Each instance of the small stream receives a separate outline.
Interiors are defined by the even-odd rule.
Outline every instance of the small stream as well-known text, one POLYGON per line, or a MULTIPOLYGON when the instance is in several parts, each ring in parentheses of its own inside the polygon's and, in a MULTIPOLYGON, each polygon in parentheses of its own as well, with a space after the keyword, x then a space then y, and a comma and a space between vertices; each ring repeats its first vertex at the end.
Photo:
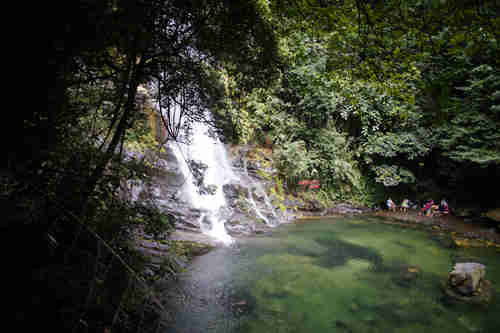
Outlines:
POLYGON ((296 332, 307 333, 322 332, 455 332, 496 332, 500 327, 500 254, 497 249, 449 249, 425 232, 382 224, 369 217, 317 220, 279 226, 266 236, 241 239, 229 247, 221 247, 195 260, 189 270, 183 274, 175 291, 165 292, 163 297, 170 302, 173 315, 168 332, 184 333, 207 332, 236 332, 247 333, 296 332), (494 293, 492 305, 487 306, 460 304, 446 300, 439 285, 455 263, 465 261, 481 262, 486 265, 486 278, 493 282, 494 293))

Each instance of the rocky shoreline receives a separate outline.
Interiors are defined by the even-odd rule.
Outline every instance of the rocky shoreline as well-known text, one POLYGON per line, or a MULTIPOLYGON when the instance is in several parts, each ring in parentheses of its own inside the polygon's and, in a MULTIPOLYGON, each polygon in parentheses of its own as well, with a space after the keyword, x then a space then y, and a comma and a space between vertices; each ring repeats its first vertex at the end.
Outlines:
MULTIPOLYGON (((370 217, 380 223, 395 225, 399 227, 419 229, 429 232, 434 239, 447 248, 468 247, 495 247, 500 253, 500 234, 494 226, 495 223, 475 223, 453 215, 428 217, 419 215, 415 209, 405 212, 376 211, 363 207, 359 207, 346 203, 339 203, 326 209, 315 211, 299 210, 295 212, 293 220, 288 220, 284 223, 308 223, 318 219, 333 218, 340 218, 352 216, 365 216, 370 217)), ((167 241, 157 241, 146 235, 139 235, 136 239, 136 248, 144 258, 146 262, 144 276, 152 282, 173 275, 186 269, 192 260, 198 256, 203 255, 220 246, 226 246, 213 238, 196 230, 178 229, 171 234, 167 241)), ((249 232, 232 234, 236 241, 241 238, 256 236, 270 232, 273 228, 262 223, 259 227, 249 232)))
POLYGON ((328 208, 319 210, 305 210, 296 215, 296 221, 304 221, 327 218, 337 218, 349 216, 363 215, 377 218, 377 221, 381 223, 402 226, 400 227, 414 228, 426 230, 434 234, 446 234, 450 236, 451 240, 451 246, 466 247, 496 247, 500 249, 500 225, 492 219, 484 218, 471 219, 452 215, 427 217, 420 215, 418 210, 411 209, 407 212, 394 212, 383 210, 375 210, 365 207, 354 206, 348 203, 338 203, 328 208))
MULTIPOLYGON (((409 227, 425 229, 434 232, 444 232, 450 234, 454 240, 457 246, 496 246, 500 247, 500 233, 494 221, 488 222, 485 219, 480 222, 462 218, 453 215, 429 217, 419 215, 417 210, 412 210, 405 212, 375 211, 366 207, 355 206, 348 203, 338 203, 328 208, 317 210, 298 209, 294 214, 293 219, 285 221, 285 223, 294 223, 298 221, 331 218, 339 218, 349 216, 356 216, 363 215, 377 217, 381 223, 394 224, 404 227, 409 227)), ((181 230, 177 230, 173 235, 173 239, 191 241, 215 247, 219 244, 208 236, 196 232, 181 230)), ((237 238, 263 234, 270 231, 274 228, 262 224, 251 232, 239 233, 237 232, 231 234, 237 238)))
POLYGON ((402 226, 411 226, 416 228, 420 228, 428 230, 434 233, 446 233, 450 235, 453 241, 456 246, 471 247, 495 247, 500 248, 500 236, 497 225, 494 221, 480 220, 478 221, 465 219, 452 215, 427 217, 418 215, 418 211, 412 210, 406 213, 402 212, 377 211, 373 215, 379 217, 383 217, 386 221, 381 220, 382 223, 398 224, 402 226))

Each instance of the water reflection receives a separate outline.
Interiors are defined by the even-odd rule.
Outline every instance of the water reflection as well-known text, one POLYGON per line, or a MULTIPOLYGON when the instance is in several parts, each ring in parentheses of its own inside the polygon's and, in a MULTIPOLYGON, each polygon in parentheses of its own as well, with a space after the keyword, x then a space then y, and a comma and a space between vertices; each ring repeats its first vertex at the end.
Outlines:
POLYGON ((425 233, 358 219, 346 219, 341 221, 317 221, 279 227, 271 236, 243 240, 231 248, 222 248, 196 259, 191 270, 184 275, 180 282, 183 298, 174 301, 175 314, 168 332, 360 332, 492 332, 500 326, 498 297, 488 308, 447 302, 440 289, 440 282, 459 258, 474 258, 487 266, 487 279, 494 281, 495 297, 499 295, 500 267, 497 251, 490 249, 452 249, 442 246, 425 233))

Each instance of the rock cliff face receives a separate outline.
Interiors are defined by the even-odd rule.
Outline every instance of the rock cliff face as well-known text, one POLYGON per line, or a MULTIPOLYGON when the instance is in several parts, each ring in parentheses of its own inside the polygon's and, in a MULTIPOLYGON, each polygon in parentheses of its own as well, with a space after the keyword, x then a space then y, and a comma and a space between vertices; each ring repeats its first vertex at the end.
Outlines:
MULTIPOLYGON (((187 173, 181 164, 187 162, 181 160, 177 151, 167 146, 166 151, 161 157, 157 167, 150 170, 153 179, 149 184, 141 183, 128 183, 125 195, 134 200, 149 198, 154 200, 164 212, 174 216, 177 229, 197 233, 201 233, 211 229, 213 221, 207 218, 206 205, 195 205, 185 198, 190 197, 186 191, 196 191, 198 186, 210 187, 222 191, 224 204, 217 210, 215 218, 222 222, 225 230, 230 236, 247 235, 265 232, 285 221, 291 220, 290 211, 282 211, 274 206, 270 188, 274 186, 273 180, 267 180, 262 177, 263 173, 271 174, 275 171, 270 168, 270 162, 265 165, 249 158, 250 147, 238 147, 234 149, 229 159, 230 166, 216 166, 217 172, 226 172, 229 167, 232 174, 227 181, 217 184, 211 184, 206 181, 206 168, 202 168, 197 180, 187 173), (189 182, 197 184, 187 184, 189 182)), ((196 194, 197 200, 210 202, 213 198, 211 193, 196 194)), ((204 161, 200 159, 199 163, 203 165, 204 161)), ((216 163, 221 162, 216 157, 216 163)))
MULTIPOLYGON (((272 157, 269 149, 247 146, 233 146, 229 149, 221 144, 220 149, 224 149, 229 154, 227 158, 216 158, 212 161, 196 160, 197 155, 191 156, 200 167, 195 178, 188 169, 189 158, 186 154, 182 155, 176 147, 167 146, 155 168, 151 169, 152 181, 148 184, 128 184, 128 196, 134 200, 152 198, 167 213, 175 217, 176 228, 185 232, 204 233, 211 230, 214 219, 222 223, 225 233, 231 236, 248 235, 263 233, 280 224, 292 221, 297 217, 351 215, 366 213, 366 209, 342 203, 327 207, 313 197, 306 199, 285 194, 276 181, 277 171, 272 168, 272 157), (205 188, 215 188, 223 197, 221 206, 213 216, 208 216, 206 207, 211 204, 200 204, 199 200, 210 202, 213 198, 209 192, 194 195, 197 202, 193 203, 188 192, 201 191, 205 188), (212 184, 205 175, 210 168, 204 163, 220 163, 223 159, 227 165, 215 167, 217 173, 232 173, 227 177, 215 177, 215 179, 225 179, 223 182, 212 184)), ((222 201, 219 197, 218 204, 222 201)))

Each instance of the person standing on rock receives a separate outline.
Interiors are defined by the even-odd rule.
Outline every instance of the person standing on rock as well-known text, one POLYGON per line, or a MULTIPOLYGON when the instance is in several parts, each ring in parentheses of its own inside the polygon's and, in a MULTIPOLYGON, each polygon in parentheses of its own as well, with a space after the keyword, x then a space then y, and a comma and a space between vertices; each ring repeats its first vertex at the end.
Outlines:
POLYGON ((440 201, 439 210, 440 214, 445 215, 447 215, 449 212, 449 208, 448 204, 444 198, 440 201))
POLYGON ((408 211, 409 205, 409 199, 404 199, 401 205, 401 211, 406 212, 408 211))
POLYGON ((387 202, 386 202, 388 210, 392 211, 396 211, 396 206, 394 202, 393 202, 391 198, 388 198, 387 202))
POLYGON ((434 201, 431 199, 429 199, 424 205, 422 209, 422 211, 425 215, 426 216, 432 217, 433 214, 432 207, 434 205, 434 201))

